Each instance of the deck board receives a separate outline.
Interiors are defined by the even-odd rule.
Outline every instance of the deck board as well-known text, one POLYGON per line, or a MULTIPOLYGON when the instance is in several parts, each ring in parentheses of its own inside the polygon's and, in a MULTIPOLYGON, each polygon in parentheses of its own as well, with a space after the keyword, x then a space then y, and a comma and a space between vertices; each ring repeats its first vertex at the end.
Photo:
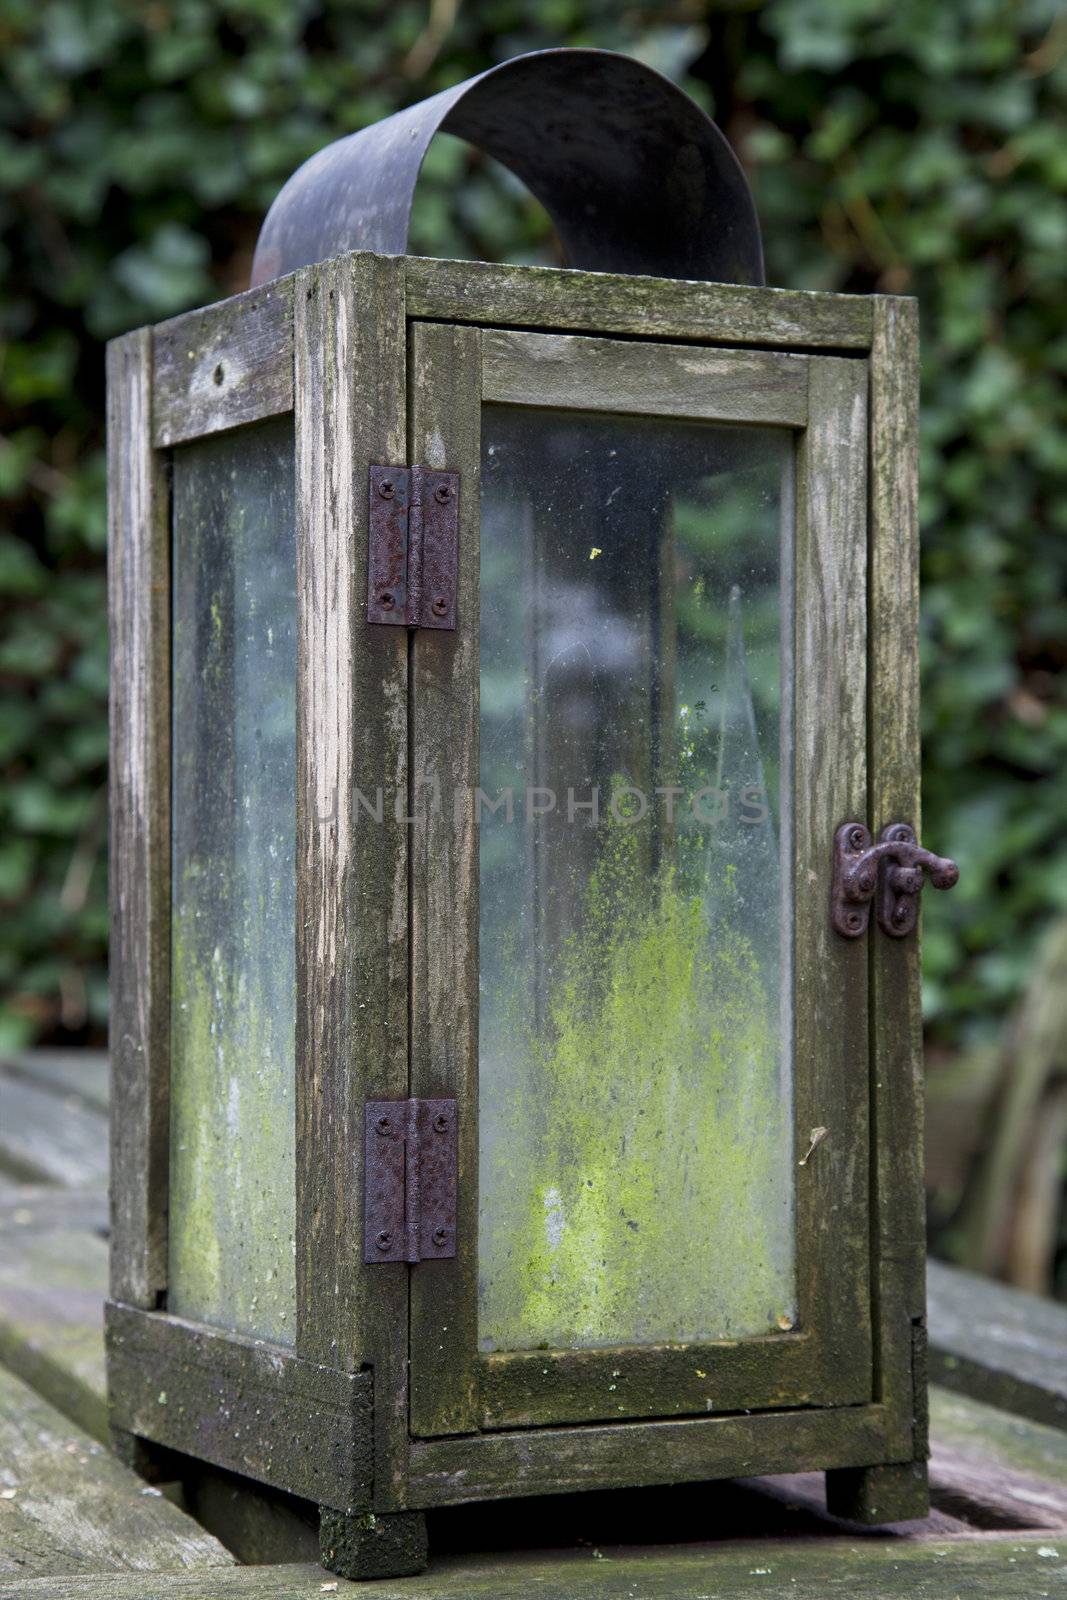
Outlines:
POLYGON ((1067 1550, 1038 1536, 983 1538, 883 1545, 845 1540, 753 1542, 675 1549, 654 1548, 638 1553, 627 1548, 435 1560, 422 1577, 349 1584, 311 1565, 240 1567, 203 1573, 119 1574, 3 1584, 2 1600, 240 1600, 313 1600, 325 1593, 369 1600, 621 1600, 847 1600, 950 1600, 965 1595, 971 1600, 1033 1600, 1063 1595, 1067 1581, 1067 1550))
POLYGON ((928 1279, 931 1377, 940 1384, 1043 1423, 1067 1429, 1067 1306, 931 1261, 928 1279))
POLYGON ((108 1133, 106 1117, 75 1093, 63 1098, 53 1089, 10 1069, 0 1069, 0 1173, 14 1178, 70 1186, 106 1187, 108 1179, 108 1133))
POLYGON ((97 1440, 106 1440, 108 1431, 103 1333, 103 1302, 107 1286, 107 1244, 99 1235, 65 1226, 52 1232, 15 1226, 9 1231, 0 1230, 0 1361, 97 1440))
POLYGON ((61 1576, 129 1568, 154 1572, 229 1565, 233 1560, 218 1542, 169 1501, 149 1489, 101 1444, 71 1423, 20 1379, 0 1366, 0 1594, 5 1594, 10 1578, 44 1577, 52 1581, 61 1576))
POLYGON ((109 1056, 103 1051, 72 1048, 20 1052, 3 1058, 0 1069, 8 1075, 24 1078, 62 1097, 75 1109, 80 1098, 88 1106, 107 1114, 110 1090, 109 1056))

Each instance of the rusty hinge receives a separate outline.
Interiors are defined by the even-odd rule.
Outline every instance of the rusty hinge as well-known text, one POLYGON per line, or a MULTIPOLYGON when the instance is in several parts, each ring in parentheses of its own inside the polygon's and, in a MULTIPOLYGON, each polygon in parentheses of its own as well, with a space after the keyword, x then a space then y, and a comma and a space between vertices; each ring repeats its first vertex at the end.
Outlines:
POLYGON ((365 1104, 364 1262, 368 1263, 454 1258, 455 1253, 457 1171, 456 1102, 452 1099, 412 1099, 400 1101, 372 1101, 365 1104))
POLYGON ((369 544, 367 617, 368 623, 454 630, 456 623, 459 473, 420 466, 404 467, 371 465, 369 479, 369 544))

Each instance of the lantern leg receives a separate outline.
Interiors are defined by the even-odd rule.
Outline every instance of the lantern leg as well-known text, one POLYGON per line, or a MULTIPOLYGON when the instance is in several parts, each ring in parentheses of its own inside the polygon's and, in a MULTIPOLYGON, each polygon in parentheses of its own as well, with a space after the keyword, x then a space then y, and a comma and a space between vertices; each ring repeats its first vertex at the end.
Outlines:
POLYGON ((320 1509, 320 1548, 322 1564, 340 1576, 353 1580, 406 1576, 421 1573, 427 1565, 427 1539, 425 1514, 416 1510, 380 1514, 364 1508, 343 1513, 323 1505, 320 1509))
POLYGON ((887 1524, 925 1518, 929 1512, 928 1477, 926 1460, 850 1469, 834 1469, 826 1472, 826 1509, 831 1515, 866 1524, 887 1524))

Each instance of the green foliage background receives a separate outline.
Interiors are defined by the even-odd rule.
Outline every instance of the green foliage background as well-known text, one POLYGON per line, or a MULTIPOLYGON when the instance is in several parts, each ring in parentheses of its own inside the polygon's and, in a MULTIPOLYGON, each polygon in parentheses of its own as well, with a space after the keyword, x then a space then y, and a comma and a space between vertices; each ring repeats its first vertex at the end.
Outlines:
MULTIPOLYGON (((105 1024, 105 787, 106 637, 104 585, 103 340, 244 287, 261 214, 290 170, 323 143, 521 50, 566 43, 628 50, 671 74, 717 117, 747 165, 757 192, 772 284, 917 294, 924 325, 923 485, 927 837, 963 863, 960 890, 925 907, 930 1028, 950 1044, 986 1030, 1017 990, 1041 926, 1067 907, 1067 385, 1067 332, 1061 310, 1067 233, 1067 17, 1055 0, 748 0, 623 6, 606 0, 47 0, 0 0, 0 755, 5 775, 0 800, 0 1043, 99 1037, 105 1024)), ((429 160, 411 246, 423 252, 551 261, 551 244, 539 210, 496 171, 446 140, 429 160)))

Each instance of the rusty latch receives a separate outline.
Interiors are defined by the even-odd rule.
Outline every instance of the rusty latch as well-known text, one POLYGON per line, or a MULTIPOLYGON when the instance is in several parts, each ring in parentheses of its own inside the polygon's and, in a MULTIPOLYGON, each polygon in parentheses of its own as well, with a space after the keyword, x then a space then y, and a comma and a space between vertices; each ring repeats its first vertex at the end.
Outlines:
POLYGON ((370 1263, 454 1258, 456 1251, 457 1136, 456 1102, 452 1099, 410 1099, 401 1101, 372 1101, 365 1104, 365 1129, 364 1262, 370 1263))
POLYGON ((454 630, 456 623, 459 473, 420 466, 406 467, 371 465, 369 477, 369 533, 367 617, 368 623, 454 630))
POLYGON ((892 937, 904 937, 916 927, 919 897, 927 873, 934 887, 946 891, 956 885, 960 870, 953 860, 937 857, 919 845, 914 830, 906 823, 890 824, 882 830, 875 845, 868 828, 859 822, 844 823, 835 831, 832 891, 832 922, 837 932, 848 939, 860 937, 867 929, 871 902, 877 897, 878 924, 892 937))

